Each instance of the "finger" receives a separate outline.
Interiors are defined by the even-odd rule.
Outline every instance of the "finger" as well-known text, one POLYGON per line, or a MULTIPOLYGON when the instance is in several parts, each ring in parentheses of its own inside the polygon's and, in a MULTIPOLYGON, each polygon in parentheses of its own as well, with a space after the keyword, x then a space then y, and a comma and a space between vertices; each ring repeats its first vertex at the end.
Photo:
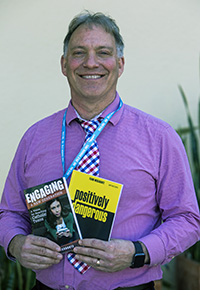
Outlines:
MULTIPOLYGON (((29 268, 33 270, 45 269, 53 265, 53 263, 44 263, 40 261, 39 263, 39 258, 38 260, 37 258, 38 262, 35 261, 35 262, 31 260, 30 261, 26 260, 24 261, 20 261, 20 262, 24 267, 29 268)), ((56 262, 55 264, 57 264, 56 262)))
POLYGON ((30 252, 24 251, 22 251, 19 261, 21 264, 27 268, 30 268, 35 270, 38 269, 44 269, 49 267, 54 264, 58 264, 61 260, 63 257, 62 255, 58 253, 59 256, 55 257, 53 255, 47 256, 38 254, 36 250, 36 253, 33 252, 35 251, 30 252))
POLYGON ((52 266, 54 264, 39 264, 31 263, 27 265, 25 265, 23 266, 29 269, 36 270, 43 270, 48 268, 52 266))
POLYGON ((73 251, 76 255, 85 256, 83 257, 91 258, 95 258, 95 259, 99 258, 103 259, 106 255, 107 254, 103 251, 98 249, 86 247, 75 247, 73 251))
POLYGON ((53 251, 55 251, 60 252, 61 250, 60 246, 54 242, 46 238, 38 236, 30 235, 28 236, 27 237, 26 242, 34 245, 47 248, 53 251))
POLYGON ((49 257, 36 254, 23 254, 22 257, 22 259, 25 263, 34 265, 34 264, 41 267, 41 268, 45 267, 49 267, 50 265, 57 264, 59 263, 61 259, 59 258, 49 257))
POLYGON ((25 244, 23 247, 22 251, 22 255, 23 257, 23 253, 27 255, 32 255, 45 257, 50 258, 54 260, 61 260, 62 258, 62 254, 56 251, 50 249, 43 246, 32 244, 25 244))
POLYGON ((78 260, 88 264, 89 265, 95 268, 98 267, 100 267, 100 262, 98 262, 103 260, 100 259, 95 257, 91 257, 79 254, 75 256, 76 260, 77 258, 78 260))
POLYGON ((87 264, 97 270, 107 272, 111 272, 112 270, 112 268, 110 264, 104 260, 102 259, 97 258, 93 258, 85 256, 79 255, 74 256, 79 260, 87 264))
POLYGON ((60 247, 56 245, 55 247, 54 243, 48 243, 48 239, 32 236, 26 237, 26 241, 22 247, 21 255, 21 259, 19 259, 23 262, 27 262, 26 261, 39 263, 50 264, 54 264, 59 263, 62 258, 63 258, 62 254, 57 251, 58 250, 60 249, 60 247), (57 248, 58 249, 56 250, 54 249, 57 248))
MULTIPOLYGON (((53 265, 54 264, 58 264, 56 263, 44 263, 43 261, 41 262, 37 257, 36 261, 32 261, 36 259, 30 260, 20 261, 20 262, 24 267, 29 268, 33 270, 36 270, 45 269, 53 265)), ((32 258, 31 256, 30 259, 32 258)))
POLYGON ((83 240, 79 240, 79 245, 80 245, 84 247, 95 248, 100 250, 104 250, 108 244, 108 242, 107 241, 103 241, 98 239, 81 239, 83 240))
POLYGON ((76 258, 79 260, 84 262, 92 266, 93 267, 99 267, 99 264, 98 266, 97 262, 99 259, 101 262, 101 268, 104 267, 113 267, 113 254, 102 250, 92 248, 84 247, 76 247, 74 250, 75 255, 76 253, 76 258))

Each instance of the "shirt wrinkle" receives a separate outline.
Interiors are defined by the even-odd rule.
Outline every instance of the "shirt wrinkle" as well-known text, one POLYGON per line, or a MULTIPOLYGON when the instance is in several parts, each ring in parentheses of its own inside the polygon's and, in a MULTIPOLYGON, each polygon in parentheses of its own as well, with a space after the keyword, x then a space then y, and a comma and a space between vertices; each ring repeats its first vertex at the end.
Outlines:
MULTIPOLYGON (((91 289, 92 280, 101 289, 108 290, 124 286, 128 287, 137 285, 162 278, 162 273, 160 265, 167 262, 182 249, 186 249, 191 244, 200 239, 200 223, 199 212, 189 166, 184 149, 179 137, 168 124, 137 109, 124 104, 120 110, 113 115, 110 121, 97 138, 100 155, 100 177, 124 184, 112 232, 111 238, 119 238, 132 241, 140 239, 146 246, 149 252, 151 264, 142 268, 136 269, 127 268, 119 272, 109 273, 97 271, 91 267, 83 276, 75 270, 65 257, 61 263, 44 270, 36 271, 37 279, 51 288, 59 289, 60 285, 68 285, 76 290, 91 289), (172 205, 168 202, 173 199, 172 205), (188 242, 188 231, 190 236, 188 242)), ((61 177, 63 173, 60 152, 62 121, 65 110, 64 109, 38 122, 27 130, 20 143, 9 172, 0 206, 0 233, 0 243, 7 250, 10 241, 16 234, 30 234, 30 221, 28 221, 27 210, 23 194, 24 189, 61 177), (15 207, 17 212, 12 212, 15 207)), ((71 104, 69 103, 66 119, 67 130, 66 135, 66 163, 64 167, 68 168, 80 150, 84 142, 85 135, 79 123, 72 121, 77 117, 71 104)), ((117 94, 115 99, 102 113, 103 117, 119 107, 119 95, 117 94)))

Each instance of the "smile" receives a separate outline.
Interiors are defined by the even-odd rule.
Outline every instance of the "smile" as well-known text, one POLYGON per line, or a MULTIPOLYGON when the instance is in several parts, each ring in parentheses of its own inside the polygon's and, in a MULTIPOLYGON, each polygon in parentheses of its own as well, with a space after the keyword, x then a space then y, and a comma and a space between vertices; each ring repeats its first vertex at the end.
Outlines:
POLYGON ((85 79, 99 79, 103 77, 104 76, 98 75, 82 75, 81 77, 85 79))

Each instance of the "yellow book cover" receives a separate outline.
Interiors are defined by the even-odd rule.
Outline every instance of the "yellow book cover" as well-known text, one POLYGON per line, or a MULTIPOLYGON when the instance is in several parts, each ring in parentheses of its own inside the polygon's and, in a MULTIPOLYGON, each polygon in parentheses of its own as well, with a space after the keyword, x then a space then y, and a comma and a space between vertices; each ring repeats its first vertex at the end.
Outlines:
POLYGON ((117 209, 123 185, 109 180, 94 176, 74 170, 71 179, 69 187, 69 191, 75 212, 82 236, 82 238, 97 238, 103 240, 109 240, 114 222, 115 216, 117 209))

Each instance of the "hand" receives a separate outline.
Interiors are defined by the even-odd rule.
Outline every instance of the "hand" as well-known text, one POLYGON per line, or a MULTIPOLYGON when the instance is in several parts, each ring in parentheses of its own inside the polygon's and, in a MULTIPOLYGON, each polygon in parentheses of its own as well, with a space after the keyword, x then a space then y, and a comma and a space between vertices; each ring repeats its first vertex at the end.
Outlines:
POLYGON ((11 241, 9 246, 9 250, 10 254, 18 260, 20 264, 27 268, 30 268, 34 270, 45 269, 53 265, 58 263, 62 260, 63 256, 59 253, 61 249, 57 244, 46 238, 32 235, 26 235, 28 236, 20 235, 16 235, 11 241))
POLYGON ((135 248, 131 241, 122 240, 118 239, 114 239, 108 242, 100 240, 94 239, 84 239, 79 241, 79 245, 82 247, 75 247, 74 250, 77 259, 86 263, 96 269, 107 272, 114 272, 122 270, 128 267, 130 267, 135 248), (96 263, 99 259, 99 264, 96 263))
POLYGON ((58 238, 60 238, 64 236, 64 237, 71 238, 72 236, 71 232, 69 231, 65 231, 67 232, 63 232, 57 233, 58 238))

